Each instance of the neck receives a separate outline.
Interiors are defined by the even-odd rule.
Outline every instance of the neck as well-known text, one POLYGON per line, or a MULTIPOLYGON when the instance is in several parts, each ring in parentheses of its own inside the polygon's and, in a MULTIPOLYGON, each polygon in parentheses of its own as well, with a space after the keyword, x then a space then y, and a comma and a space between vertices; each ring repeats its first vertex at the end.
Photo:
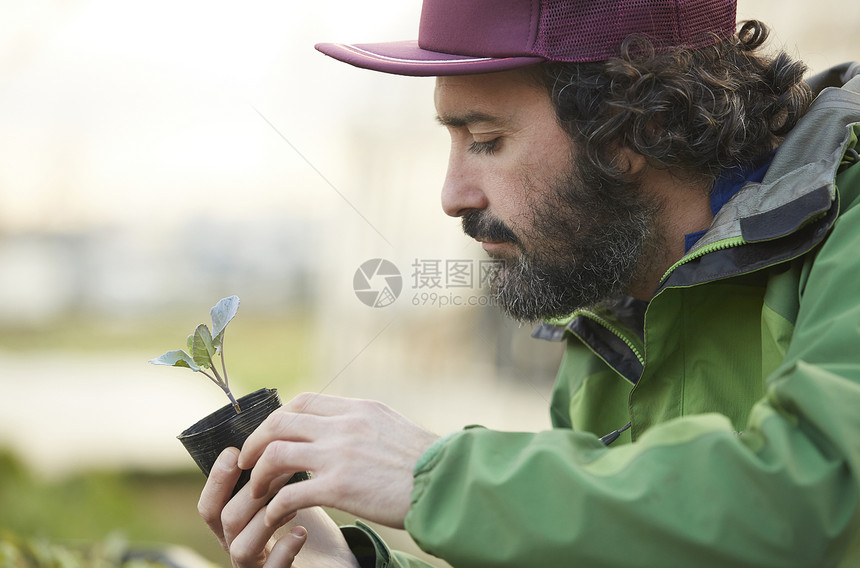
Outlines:
POLYGON ((657 221, 654 250, 648 258, 644 258, 641 274, 631 286, 628 292, 635 298, 648 301, 652 298, 658 287, 663 276, 673 264, 682 258, 685 252, 684 243, 685 235, 709 228, 713 218, 710 206, 709 190, 711 186, 710 182, 680 176, 667 170, 646 167, 642 174, 642 190, 653 196, 660 207, 660 213, 657 221))

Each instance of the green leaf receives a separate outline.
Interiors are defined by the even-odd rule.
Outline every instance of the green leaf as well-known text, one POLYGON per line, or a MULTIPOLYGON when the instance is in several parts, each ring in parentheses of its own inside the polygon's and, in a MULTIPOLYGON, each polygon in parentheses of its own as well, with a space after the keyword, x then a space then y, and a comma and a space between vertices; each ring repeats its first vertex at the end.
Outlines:
POLYGON ((204 324, 199 324, 195 330, 193 336, 191 355, 195 363, 204 368, 211 368, 213 364, 212 358, 216 355, 216 351, 209 328, 204 324))
POLYGON ((221 300, 210 310, 210 314, 212 322, 212 330, 213 342, 216 348, 220 349, 223 339, 223 334, 227 325, 235 316, 238 310, 240 301, 238 297, 234 295, 221 300))
POLYGON ((189 354, 182 350, 176 350, 172 351, 168 351, 156 359, 151 359, 149 362, 153 364, 189 368, 194 371, 199 371, 200 368, 189 354))

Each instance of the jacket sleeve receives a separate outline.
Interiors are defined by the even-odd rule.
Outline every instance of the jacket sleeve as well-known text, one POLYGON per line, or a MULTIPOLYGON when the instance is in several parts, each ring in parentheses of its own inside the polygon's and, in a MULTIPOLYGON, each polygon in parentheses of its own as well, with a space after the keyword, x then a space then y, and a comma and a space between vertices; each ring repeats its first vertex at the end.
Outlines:
MULTIPOLYGON (((745 431, 738 435, 727 418, 712 413, 683 417, 652 427, 633 444, 605 448, 594 435, 563 429, 534 433, 508 433, 479 429, 465 430, 426 452, 418 466, 406 528, 420 547, 458 567, 575 567, 791 567, 860 565, 860 546, 857 539, 860 517, 860 357, 860 207, 852 207, 838 219, 806 277, 795 330, 782 365, 769 377, 766 395, 753 408, 745 431)), ((860 184, 860 171, 850 173, 854 186, 860 184)))
POLYGON ((341 527, 341 531, 345 538, 350 549, 358 560, 361 568, 434 568, 429 564, 404 552, 392 551, 373 529, 360 521, 356 521, 355 525, 341 527))

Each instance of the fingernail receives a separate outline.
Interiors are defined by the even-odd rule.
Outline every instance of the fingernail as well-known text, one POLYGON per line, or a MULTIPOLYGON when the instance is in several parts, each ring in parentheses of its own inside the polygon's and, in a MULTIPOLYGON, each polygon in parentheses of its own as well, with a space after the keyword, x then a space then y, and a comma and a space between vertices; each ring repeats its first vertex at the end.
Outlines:
POLYGON ((247 464, 248 459, 239 451, 237 460, 238 466, 242 469, 250 469, 250 464, 247 464))
POLYGON ((238 452, 235 448, 226 448, 219 456, 216 461, 216 466, 226 471, 232 471, 236 469, 238 452))
POLYGON ((307 536, 307 532, 305 528, 301 526, 297 526, 290 530, 290 534, 294 537, 300 540, 304 540, 307 536))

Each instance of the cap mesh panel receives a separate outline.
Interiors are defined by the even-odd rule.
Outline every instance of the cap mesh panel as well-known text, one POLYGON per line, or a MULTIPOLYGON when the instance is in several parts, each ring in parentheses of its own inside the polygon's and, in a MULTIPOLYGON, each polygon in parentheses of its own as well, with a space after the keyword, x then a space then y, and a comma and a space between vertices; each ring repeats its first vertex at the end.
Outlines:
POLYGON ((599 61, 618 54, 620 44, 632 33, 649 38, 657 50, 673 47, 697 48, 710 45, 733 34, 735 30, 735 0, 541 0, 541 24, 533 50, 535 54, 557 61, 599 61))

